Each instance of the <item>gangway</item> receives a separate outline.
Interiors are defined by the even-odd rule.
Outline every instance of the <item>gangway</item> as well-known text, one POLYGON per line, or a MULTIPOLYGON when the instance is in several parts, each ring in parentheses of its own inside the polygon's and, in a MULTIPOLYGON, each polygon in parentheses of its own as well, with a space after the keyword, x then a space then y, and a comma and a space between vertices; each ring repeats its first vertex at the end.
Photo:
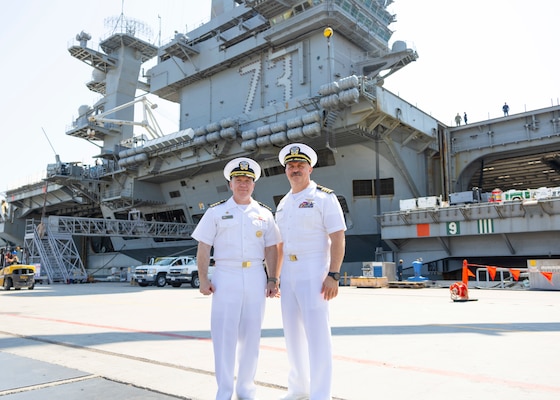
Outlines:
POLYGON ((49 225, 39 220, 27 220, 26 225, 24 241, 24 248, 28 259, 27 263, 40 265, 39 273, 41 278, 45 277, 49 283, 58 282, 66 283, 73 282, 81 282, 87 280, 87 274, 74 242, 71 234, 54 232, 49 229, 49 225))
POLYGON ((139 218, 135 218, 126 220, 118 220, 98 218, 71 217, 61 216, 49 216, 47 224, 51 232, 63 233, 78 236, 96 236, 129 237, 154 237, 172 239, 190 239, 190 236, 196 226, 195 224, 169 222, 147 221, 139 218))
POLYGON ((31 219, 26 221, 24 244, 27 253, 28 263, 41 265, 40 274, 47 279, 49 283, 58 282, 78 282, 87 280, 87 274, 72 236, 105 237, 152 237, 174 239, 190 239, 196 224, 147 221, 137 218, 126 220, 57 216, 50 216, 39 220, 31 219))

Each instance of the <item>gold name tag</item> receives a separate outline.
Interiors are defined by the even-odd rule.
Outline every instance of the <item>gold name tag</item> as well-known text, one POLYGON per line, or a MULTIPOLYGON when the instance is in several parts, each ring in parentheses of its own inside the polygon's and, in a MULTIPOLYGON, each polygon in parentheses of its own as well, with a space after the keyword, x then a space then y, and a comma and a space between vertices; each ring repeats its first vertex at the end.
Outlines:
POLYGON ((249 268, 251 266, 251 262, 249 261, 245 261, 243 262, 242 263, 242 268, 249 268))
POLYGON ((293 254, 290 254, 289 256, 289 260, 292 261, 297 261, 297 256, 293 254))

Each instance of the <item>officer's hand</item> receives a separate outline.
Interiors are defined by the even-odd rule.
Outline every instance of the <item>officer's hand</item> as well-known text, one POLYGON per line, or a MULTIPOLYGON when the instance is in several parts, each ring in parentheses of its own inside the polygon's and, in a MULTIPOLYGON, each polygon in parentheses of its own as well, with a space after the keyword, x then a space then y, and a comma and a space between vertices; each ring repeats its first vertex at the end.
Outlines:
POLYGON ((212 283, 208 279, 204 280, 201 279, 200 281, 200 285, 199 290, 203 295, 211 295, 213 292, 214 294, 215 289, 212 283))
POLYGON ((266 296, 270 298, 275 298, 280 297, 280 290, 278 284, 279 283, 272 282, 268 282, 267 285, 266 296))
POLYGON ((335 280, 329 276, 328 276, 324 279, 321 292, 323 295, 325 300, 330 300, 336 297, 338 293, 339 283, 335 280))

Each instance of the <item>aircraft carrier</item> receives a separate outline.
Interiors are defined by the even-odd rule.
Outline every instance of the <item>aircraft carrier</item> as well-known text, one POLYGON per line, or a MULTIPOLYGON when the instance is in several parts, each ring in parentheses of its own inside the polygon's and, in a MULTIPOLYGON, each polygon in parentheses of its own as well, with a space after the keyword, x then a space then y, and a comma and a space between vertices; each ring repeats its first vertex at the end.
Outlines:
POLYGON ((264 171, 253 196, 273 208, 290 188, 277 157, 280 148, 291 142, 303 142, 318 150, 319 161, 313 172, 313 180, 336 191, 348 226, 343 272, 359 276, 364 262, 405 260, 406 265, 422 257, 424 275, 435 278, 455 278, 464 258, 483 264, 526 267, 527 258, 560 258, 560 138, 560 110, 557 106, 451 128, 382 87, 385 79, 419 58, 417 52, 398 40, 389 47, 395 17, 387 10, 390 0, 212 0, 212 20, 189 32, 176 32, 174 38, 159 47, 140 35, 139 22, 121 16, 111 34, 95 46, 86 30, 77 34, 68 54, 93 68, 88 88, 100 98, 92 105, 77 105, 79 113, 66 135, 95 143, 101 151, 90 166, 58 159, 48 167, 44 180, 6 191, 7 208, 0 226, 1 235, 27 262, 40 264, 52 280, 84 280, 87 276, 106 275, 109 269, 142 264, 148 257, 195 253, 196 245, 189 235, 209 205, 230 196, 221 170, 230 159, 244 155, 259 161, 264 171), (150 94, 180 105, 178 132, 162 132, 151 111, 157 105, 145 97, 150 94), (475 187, 482 193, 502 192, 491 201, 450 202, 451 194, 469 192, 475 187), (144 63, 157 60, 149 70, 143 70, 144 63), (511 195, 511 190, 527 191, 518 197, 511 195))

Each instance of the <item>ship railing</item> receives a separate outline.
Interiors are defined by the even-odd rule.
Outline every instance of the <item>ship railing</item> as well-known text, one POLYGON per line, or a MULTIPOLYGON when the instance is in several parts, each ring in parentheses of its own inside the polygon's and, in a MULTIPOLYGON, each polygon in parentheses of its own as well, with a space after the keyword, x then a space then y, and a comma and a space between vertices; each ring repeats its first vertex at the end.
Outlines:
POLYGON ((523 281, 528 280, 529 278, 529 268, 517 268, 495 267, 490 267, 499 276, 499 280, 497 280, 491 276, 489 267, 479 267, 476 270, 476 287, 485 288, 499 288, 504 289, 519 285, 523 285, 523 281), (519 275, 517 279, 515 279, 511 269, 518 271, 519 275), (483 274, 485 274, 485 279, 483 279, 483 274))
POLYGON ((53 281, 68 282, 69 278, 69 273, 66 267, 66 264, 61 252, 58 241, 49 233, 47 227, 47 234, 40 241, 40 246, 39 246, 42 263, 45 263, 48 259, 51 272, 50 280, 53 281))
POLYGON ((26 221, 25 247, 28 253, 28 259, 26 262, 30 264, 38 264, 40 268, 39 272, 41 276, 46 276, 48 283, 54 283, 54 275, 52 266, 50 265, 50 261, 46 254, 46 250, 44 247, 42 240, 45 233, 45 226, 39 223, 38 226, 36 221, 32 219, 26 221))
POLYGON ((29 188, 36 186, 44 186, 44 180, 47 175, 47 169, 42 171, 38 172, 25 178, 19 179, 17 181, 9 182, 8 187, 6 191, 11 194, 20 193, 26 192, 29 188))
POLYGON ((123 190, 116 189, 112 190, 108 190, 103 193, 101 197, 103 202, 104 201, 109 201, 113 199, 126 198, 132 198, 132 189, 128 188, 130 189, 121 189, 123 190))
POLYGON ((49 219, 49 229, 54 232, 82 236, 105 236, 128 237, 149 237, 181 239, 190 239, 196 224, 168 222, 149 221, 141 220, 119 220, 73 217, 51 216, 49 219))
POLYGON ((366 4, 364 3, 356 8, 356 2, 347 0, 335 0, 335 3, 356 20, 359 26, 360 25, 369 32, 380 37, 385 41, 389 41, 392 33, 387 26, 393 21, 393 17, 386 11, 382 9, 373 2, 366 4), (373 16, 376 18, 369 18, 369 16, 373 16))

